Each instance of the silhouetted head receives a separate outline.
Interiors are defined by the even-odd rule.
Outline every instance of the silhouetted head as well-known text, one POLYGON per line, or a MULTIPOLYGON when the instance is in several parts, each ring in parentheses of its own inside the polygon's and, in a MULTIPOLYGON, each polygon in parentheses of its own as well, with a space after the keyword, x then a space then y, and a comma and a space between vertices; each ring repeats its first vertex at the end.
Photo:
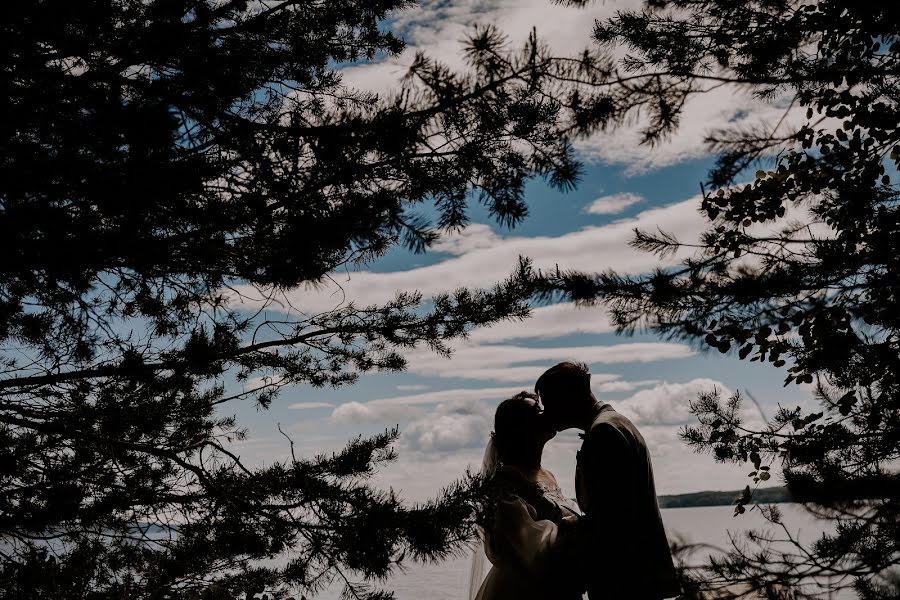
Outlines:
POLYGON ((566 361, 558 364, 545 371, 538 379, 535 385, 535 391, 539 397, 544 411, 544 416, 552 425, 556 431, 582 426, 585 415, 593 408, 597 401, 591 390, 590 383, 591 374, 584 363, 566 361))
POLYGON ((522 392, 498 404, 495 414, 494 441, 500 461, 505 464, 531 466, 535 459, 539 460, 544 444, 556 435, 556 431, 544 417, 534 394, 522 392))

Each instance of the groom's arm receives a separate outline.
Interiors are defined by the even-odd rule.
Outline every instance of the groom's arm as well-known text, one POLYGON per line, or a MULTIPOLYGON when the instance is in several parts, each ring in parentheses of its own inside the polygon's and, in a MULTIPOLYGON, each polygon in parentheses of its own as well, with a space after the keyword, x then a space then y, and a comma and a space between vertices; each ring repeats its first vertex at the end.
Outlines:
POLYGON ((610 423, 599 423, 591 431, 587 445, 588 461, 587 485, 588 499, 586 526, 587 543, 597 561, 592 567, 614 577, 620 563, 628 553, 621 552, 632 542, 635 515, 633 461, 633 449, 624 433, 610 423))

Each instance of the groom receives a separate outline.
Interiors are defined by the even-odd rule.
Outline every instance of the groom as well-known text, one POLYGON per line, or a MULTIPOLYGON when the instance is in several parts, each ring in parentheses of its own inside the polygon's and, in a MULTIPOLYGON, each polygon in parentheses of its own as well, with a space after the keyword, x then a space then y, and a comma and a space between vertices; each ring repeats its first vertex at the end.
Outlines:
POLYGON ((633 424, 609 405, 598 401, 590 389, 590 373, 583 363, 563 362, 547 370, 536 382, 535 389, 544 407, 544 416, 559 431, 575 427, 584 431, 582 448, 577 455, 576 478, 577 501, 585 515, 580 526, 584 541, 580 556, 590 600, 659 600, 680 594, 668 543, 658 507, 649 453, 643 438, 633 424))

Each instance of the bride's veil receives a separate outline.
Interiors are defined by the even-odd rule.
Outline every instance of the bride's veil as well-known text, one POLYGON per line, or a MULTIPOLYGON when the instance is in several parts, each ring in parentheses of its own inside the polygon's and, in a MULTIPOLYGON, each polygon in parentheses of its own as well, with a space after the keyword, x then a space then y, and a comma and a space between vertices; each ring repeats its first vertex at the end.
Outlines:
MULTIPOLYGON (((488 566, 488 561, 484 549, 484 533, 479 526, 479 543, 474 547, 470 562, 469 581, 466 600, 475 600, 476 596, 485 577, 488 566)), ((493 434, 489 439, 485 450, 480 473, 484 477, 490 477, 497 469, 500 463, 493 434)))

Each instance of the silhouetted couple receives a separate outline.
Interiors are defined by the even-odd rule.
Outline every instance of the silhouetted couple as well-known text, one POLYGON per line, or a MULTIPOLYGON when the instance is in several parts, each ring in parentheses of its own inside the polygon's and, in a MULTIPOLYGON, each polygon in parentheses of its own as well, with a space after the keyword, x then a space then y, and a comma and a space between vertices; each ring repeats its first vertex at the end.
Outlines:
POLYGON ((645 442, 633 424, 608 404, 599 402, 590 389, 590 373, 584 364, 564 362, 546 371, 537 381, 534 394, 523 392, 500 403, 496 410, 494 430, 485 453, 483 472, 492 482, 492 494, 481 517, 484 536, 484 554, 492 567, 482 582, 483 557, 475 553, 468 597, 479 600, 567 600, 581 598, 585 590, 591 600, 657 600, 676 596, 679 592, 669 547, 657 503, 650 458, 645 442), (572 428, 584 430, 583 443, 576 455, 576 503, 564 497, 553 474, 540 465, 544 445, 560 431, 572 428))

